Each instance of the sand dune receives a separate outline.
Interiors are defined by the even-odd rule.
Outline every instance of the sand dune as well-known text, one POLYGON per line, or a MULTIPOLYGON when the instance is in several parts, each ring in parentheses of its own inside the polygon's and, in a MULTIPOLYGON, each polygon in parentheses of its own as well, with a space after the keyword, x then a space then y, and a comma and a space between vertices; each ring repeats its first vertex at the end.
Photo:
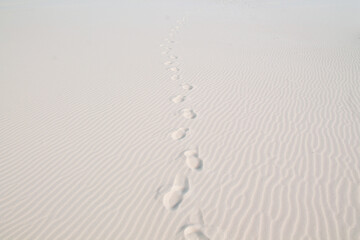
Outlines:
POLYGON ((360 46, 358 16, 360 5, 355 1, 204 1, 138 1, 117 3, 113 1, 4 1, 0 3, 0 184, 0 239, 192 239, 236 240, 247 239, 298 240, 313 239, 360 239, 360 46))

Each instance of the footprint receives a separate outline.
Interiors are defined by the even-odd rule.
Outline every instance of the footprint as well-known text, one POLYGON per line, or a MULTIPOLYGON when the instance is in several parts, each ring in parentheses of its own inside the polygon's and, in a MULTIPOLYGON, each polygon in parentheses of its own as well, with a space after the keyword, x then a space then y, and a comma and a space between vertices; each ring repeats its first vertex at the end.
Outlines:
POLYGON ((182 201, 183 199, 183 194, 179 191, 170 190, 169 192, 164 195, 163 200, 163 204, 165 208, 169 210, 174 209, 176 209, 182 201))
POLYGON ((182 193, 186 193, 189 189, 189 182, 187 177, 183 175, 179 174, 178 173, 175 177, 173 185, 172 190, 181 191, 182 193))
POLYGON ((193 88, 193 86, 189 84, 183 84, 181 85, 183 89, 188 90, 194 89, 193 88))
POLYGON ((180 78, 180 76, 178 75, 174 75, 170 78, 173 80, 179 80, 180 78))
POLYGON ((202 227, 199 225, 189 225, 191 226, 187 226, 184 231, 184 238, 187 240, 209 240, 209 239, 202 231, 202 227))
POLYGON ((174 55, 171 55, 170 58, 173 59, 177 59, 178 57, 174 55))
POLYGON ((174 63, 172 61, 168 61, 163 63, 165 64, 163 65, 170 65, 174 63))
POLYGON ((186 158, 186 163, 189 168, 193 170, 196 170, 201 169, 202 165, 202 160, 197 157, 190 157, 186 158))
POLYGON ((192 150, 188 150, 184 152, 184 156, 187 157, 197 157, 198 156, 198 152, 194 149, 190 149, 192 150))
POLYGON ((196 114, 193 110, 189 109, 183 109, 182 112, 183 117, 187 118, 188 119, 192 119, 196 118, 197 115, 196 114))
POLYGON ((173 210, 177 208, 182 201, 183 199, 183 195, 187 192, 189 188, 189 184, 188 179, 187 177, 179 174, 177 174, 174 180, 173 186, 172 187, 169 192, 164 195, 163 200, 163 204, 165 208, 169 210, 173 210))
POLYGON ((197 224, 203 226, 204 224, 203 214, 201 210, 199 209, 194 209, 191 214, 190 214, 188 218, 189 218, 190 223, 197 224))
POLYGON ((176 67, 173 67, 169 69, 173 72, 178 72, 180 69, 176 67))
POLYGON ((198 154, 196 150, 188 150, 184 152, 184 156, 186 157, 185 161, 187 166, 191 169, 194 170, 199 170, 201 169, 203 164, 202 165, 202 161, 198 156, 198 154))
POLYGON ((204 233, 203 228, 204 230, 204 223, 202 214, 203 213, 199 210, 192 214, 190 215, 187 221, 188 223, 184 225, 180 228, 180 231, 183 232, 183 237, 187 240, 209 240, 209 236, 208 238, 204 233))
POLYGON ((171 101, 175 103, 179 103, 184 101, 186 97, 182 95, 178 95, 176 96, 171 98, 171 101))
POLYGON ((171 135, 171 137, 175 140, 179 140, 187 136, 186 135, 186 134, 189 129, 187 128, 179 128, 178 130, 174 131, 171 135))

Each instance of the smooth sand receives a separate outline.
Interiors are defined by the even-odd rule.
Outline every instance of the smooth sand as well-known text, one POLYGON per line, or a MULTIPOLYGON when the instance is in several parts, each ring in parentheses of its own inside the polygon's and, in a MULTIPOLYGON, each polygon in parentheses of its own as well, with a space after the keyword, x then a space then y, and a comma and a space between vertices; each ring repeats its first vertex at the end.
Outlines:
POLYGON ((93 239, 148 240, 196 239, 233 240, 305 240, 360 239, 360 39, 359 4, 355 1, 260 1, 177 1, 99 1, 9 1, 0 2, 0 239, 93 239))

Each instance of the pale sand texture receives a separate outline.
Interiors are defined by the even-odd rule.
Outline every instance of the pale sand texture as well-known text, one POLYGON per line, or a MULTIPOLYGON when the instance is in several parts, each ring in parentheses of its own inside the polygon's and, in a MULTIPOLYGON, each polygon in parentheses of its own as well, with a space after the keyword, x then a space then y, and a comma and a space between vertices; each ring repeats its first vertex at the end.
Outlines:
POLYGON ((241 240, 305 240, 360 239, 360 35, 359 4, 355 1, 261 1, 174 1, 90 1, 8 1, 0 1, 0 239, 87 239, 154 240, 190 239, 241 240))

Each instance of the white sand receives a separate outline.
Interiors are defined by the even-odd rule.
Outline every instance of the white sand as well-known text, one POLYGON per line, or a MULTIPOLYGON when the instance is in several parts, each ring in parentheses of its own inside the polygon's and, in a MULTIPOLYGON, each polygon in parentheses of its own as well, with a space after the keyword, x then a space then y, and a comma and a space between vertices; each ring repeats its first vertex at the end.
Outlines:
POLYGON ((238 240, 297 240, 360 239, 360 39, 359 2, 354 0, 236 1, 189 0, 119 1, 30 1, 4 0, 0 5, 0 239, 93 239, 148 240, 193 239, 238 240))

